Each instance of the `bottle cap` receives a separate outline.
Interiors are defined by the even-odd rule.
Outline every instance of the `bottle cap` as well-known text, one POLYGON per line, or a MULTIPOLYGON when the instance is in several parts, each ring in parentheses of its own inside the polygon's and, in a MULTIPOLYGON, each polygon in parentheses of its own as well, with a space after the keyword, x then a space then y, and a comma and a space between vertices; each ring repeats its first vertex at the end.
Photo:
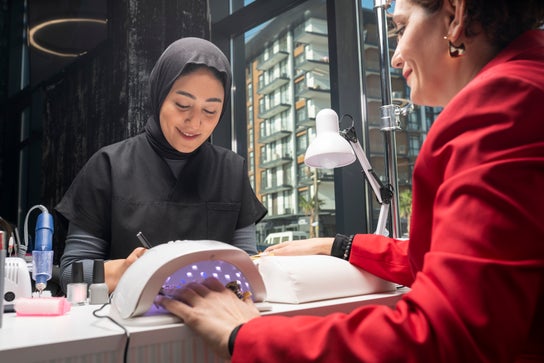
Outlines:
POLYGON ((80 283, 84 282, 83 264, 84 263, 80 261, 76 261, 72 263, 72 283, 80 283))
POLYGON ((104 261, 103 259, 96 259, 94 260, 93 269, 93 283, 103 283, 105 282, 104 261))

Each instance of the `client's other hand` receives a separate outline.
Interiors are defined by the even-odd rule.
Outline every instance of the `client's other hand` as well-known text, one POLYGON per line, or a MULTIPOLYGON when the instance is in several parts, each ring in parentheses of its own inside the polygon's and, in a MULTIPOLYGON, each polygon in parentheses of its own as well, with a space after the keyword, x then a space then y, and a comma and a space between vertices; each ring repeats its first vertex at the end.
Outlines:
POLYGON ((334 238, 311 238, 311 239, 288 241, 273 245, 267 248, 263 253, 263 255, 275 255, 279 256, 296 255, 330 255, 333 242, 334 242, 334 238))

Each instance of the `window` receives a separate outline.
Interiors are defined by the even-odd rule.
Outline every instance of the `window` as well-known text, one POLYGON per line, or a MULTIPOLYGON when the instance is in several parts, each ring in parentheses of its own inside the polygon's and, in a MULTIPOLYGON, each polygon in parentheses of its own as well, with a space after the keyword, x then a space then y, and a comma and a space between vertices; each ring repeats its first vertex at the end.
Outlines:
MULTIPOLYGON (((325 107, 330 107, 330 96, 321 94, 330 92, 328 64, 322 60, 328 58, 326 2, 317 0, 304 2, 279 16, 268 19, 262 24, 244 31, 242 37, 245 56, 241 58, 234 57, 233 62, 243 62, 243 66, 247 93, 244 101, 248 110, 252 108, 259 111, 247 118, 246 132, 250 135, 252 129, 259 130, 258 138, 248 137, 248 153, 255 149, 255 191, 258 197, 268 207, 268 214, 265 218, 266 223, 261 223, 257 226, 260 235, 267 235, 276 231, 289 230, 299 226, 298 221, 308 213, 299 206, 299 196, 302 192, 307 193, 308 185, 299 185, 299 161, 296 156, 304 154, 307 143, 306 139, 302 145, 298 144, 296 133, 301 131, 306 135, 312 135, 316 132, 308 129, 315 129, 315 110, 307 111, 306 104, 311 105, 319 104, 325 107), (308 79, 295 89, 295 80, 298 75, 309 73, 308 79), (308 60, 300 60, 295 65, 295 57, 307 49, 308 60), (312 116, 301 120, 302 113, 312 116), (322 92, 311 92, 319 88, 322 92)), ((334 219, 328 217, 329 229, 334 229, 334 219)), ((334 205, 334 196, 326 195, 332 199, 326 202, 334 205)), ((312 193, 319 193, 312 184, 312 193)), ((324 183, 332 184, 334 180, 330 179, 324 183)))
MULTIPOLYGON (((269 210, 265 222, 257 226, 260 235, 298 228, 310 235, 331 236, 338 232, 349 234, 374 231, 380 209, 371 190, 365 188, 363 178, 352 178, 360 168, 359 164, 333 170, 312 170, 303 163, 306 148, 315 137, 315 117, 322 108, 333 108, 341 117, 344 113, 352 116, 357 135, 375 171, 382 180, 387 181, 383 135, 380 129, 381 85, 377 26, 372 2, 365 0, 358 4, 331 0, 278 0, 273 3, 262 0, 251 2, 251 12, 245 7, 232 10, 230 16, 212 22, 212 40, 231 45, 223 49, 233 50, 231 60, 239 84, 246 84, 243 103, 250 112, 245 123, 235 123, 234 127, 247 126, 232 132, 236 134, 244 133, 248 135, 247 150, 237 150, 246 155, 254 151, 255 168, 254 173, 256 194, 269 210), (313 212, 317 213, 317 228, 313 232, 309 223, 304 223, 313 212), (301 205, 303 200, 310 203, 317 198, 318 203, 301 205), (334 8, 334 14, 327 14, 328 8, 334 8), (253 137, 252 130, 259 130, 253 137)), ((404 118, 396 140, 399 183, 403 189, 410 189, 413 164, 426 133, 438 111, 433 109, 417 107, 404 118)), ((396 105, 409 99, 409 91, 399 71, 391 70, 392 95, 396 105)), ((221 0, 211 0, 210 7, 220 6, 221 0)), ((395 43, 392 39, 390 46, 392 52, 395 43)), ((340 128, 349 126, 341 123, 340 128)))

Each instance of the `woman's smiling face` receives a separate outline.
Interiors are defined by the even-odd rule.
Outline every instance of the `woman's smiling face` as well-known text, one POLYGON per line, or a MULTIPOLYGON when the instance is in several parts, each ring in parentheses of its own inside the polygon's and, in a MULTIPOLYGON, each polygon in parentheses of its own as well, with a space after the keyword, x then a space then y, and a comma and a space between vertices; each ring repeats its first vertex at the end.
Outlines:
POLYGON ((160 109, 160 123, 161 129, 168 143, 179 152, 186 153, 193 152, 209 138, 219 121, 223 107, 224 99, 224 88, 222 83, 209 68, 201 67, 187 74, 181 75, 173 84, 160 109))
POLYGON ((431 14, 426 9, 407 0, 396 0, 393 19, 397 29, 398 42, 397 47, 391 61, 392 67, 402 69, 402 73, 411 91, 411 99, 416 104, 432 106, 443 106, 447 101, 444 96, 449 95, 448 88, 451 83, 449 78, 454 74, 452 67, 453 63, 448 53, 448 44, 444 37, 447 33, 449 17, 443 9, 431 14))

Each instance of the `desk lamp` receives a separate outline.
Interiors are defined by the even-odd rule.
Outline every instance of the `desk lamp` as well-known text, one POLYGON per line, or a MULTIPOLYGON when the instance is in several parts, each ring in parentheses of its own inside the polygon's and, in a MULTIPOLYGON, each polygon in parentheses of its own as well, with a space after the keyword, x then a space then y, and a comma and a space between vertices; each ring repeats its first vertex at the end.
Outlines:
POLYGON ((317 135, 307 149, 305 156, 305 164, 311 167, 333 169, 331 168, 342 167, 351 164, 357 159, 361 165, 365 176, 381 206, 377 227, 375 233, 386 236, 388 235, 386 225, 389 214, 389 208, 393 195, 393 191, 390 185, 384 185, 374 172, 357 138, 353 122, 350 128, 339 131, 339 123, 338 116, 334 110, 330 109, 322 109, 316 116, 316 131, 317 135))
POLYGON ((389 210, 391 205, 391 219, 392 237, 397 238, 401 237, 399 204, 398 195, 398 185, 395 130, 400 129, 400 115, 411 111, 412 105, 400 107, 392 102, 391 89, 389 52, 387 20, 387 10, 391 5, 392 0, 374 0, 374 6, 375 14, 377 19, 380 60, 380 72, 382 105, 380 109, 380 118, 382 122, 381 130, 384 136, 385 177, 387 181, 384 185, 373 171, 357 138, 354 127, 352 127, 339 133, 347 142, 332 134, 338 134, 338 116, 331 110, 326 111, 319 122, 319 112, 316 118, 316 127, 317 137, 308 148, 305 158, 305 163, 312 167, 328 168, 345 166, 353 162, 356 156, 362 166, 367 180, 371 186, 381 206, 376 234, 387 235, 386 224, 389 217, 389 210), (325 133, 321 138, 319 133, 325 133))
MULTIPOLYGON (((349 128, 339 131, 339 123, 338 116, 334 110, 330 109, 322 109, 316 116, 316 137, 309 146, 305 154, 305 164, 311 167, 331 169, 348 165, 352 163, 357 159, 360 163, 366 179, 370 185, 381 207, 375 234, 387 236, 390 235, 386 228, 391 203, 395 195, 393 187, 389 184, 384 184, 375 173, 363 150, 361 145, 357 138, 353 121, 349 128)), ((401 115, 405 115, 413 110, 413 105, 405 100, 398 99, 393 106, 394 118, 398 121, 401 115)), ((396 238, 399 237, 397 233, 392 235, 396 238)))

